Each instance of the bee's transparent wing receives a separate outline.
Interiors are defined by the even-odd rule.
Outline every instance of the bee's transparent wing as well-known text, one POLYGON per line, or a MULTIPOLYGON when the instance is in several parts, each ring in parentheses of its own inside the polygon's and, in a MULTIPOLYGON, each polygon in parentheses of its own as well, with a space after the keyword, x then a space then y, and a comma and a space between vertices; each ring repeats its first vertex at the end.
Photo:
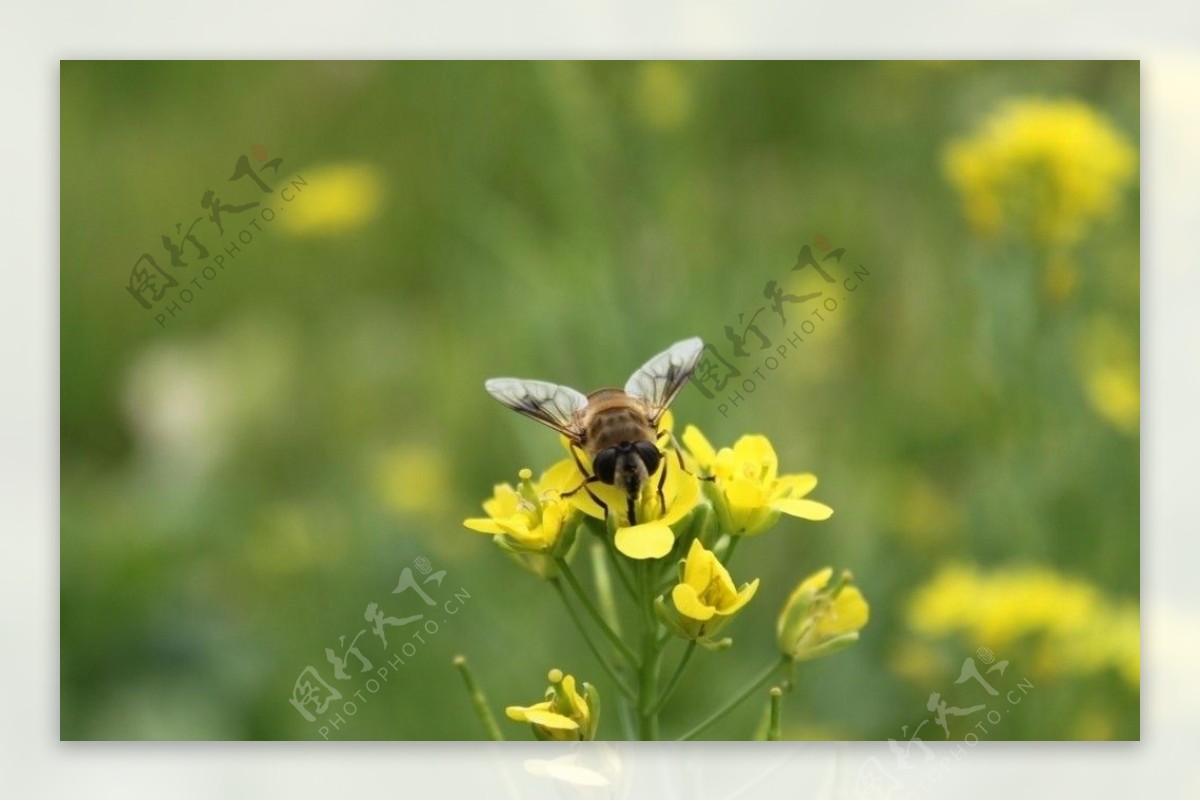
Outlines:
POLYGON ((495 378, 485 381, 485 387, 489 393, 507 407, 542 423, 576 441, 580 441, 582 434, 578 420, 579 414, 588 404, 586 396, 572 388, 541 381, 510 378, 495 378))
POLYGON ((676 343, 666 350, 652 358, 632 375, 624 387, 628 395, 641 399, 646 405, 651 424, 655 425, 694 372, 704 346, 703 342, 698 336, 676 343))

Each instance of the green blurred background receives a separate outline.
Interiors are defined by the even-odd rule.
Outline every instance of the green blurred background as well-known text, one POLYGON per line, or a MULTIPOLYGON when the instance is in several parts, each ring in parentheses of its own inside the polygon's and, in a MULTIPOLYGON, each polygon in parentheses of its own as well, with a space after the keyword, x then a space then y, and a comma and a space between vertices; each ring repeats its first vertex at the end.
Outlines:
MULTIPOLYGON (((675 403, 677 427, 694 422, 718 445, 750 432, 770 436, 786 472, 814 471, 835 517, 820 525, 790 519, 739 549, 734 579, 762 578, 760 593, 729 630, 734 649, 698 655, 662 721, 668 736, 690 726, 772 660, 775 615, 796 580, 825 565, 852 569, 873 611, 857 646, 803 667, 786 705, 785 737, 906 740, 925 718, 931 691, 962 707, 988 700, 954 679, 981 647, 1010 662, 1000 686, 1028 676, 1035 689, 982 739, 1138 738, 1139 450, 1137 396, 1139 231, 1136 176, 1086 233, 1049 246, 1017 228, 988 237, 972 227, 944 167, 946 150, 1014 96, 1082 101, 1138 148, 1138 63, 63 63, 61 75, 61 731, 63 739, 320 739, 289 701, 297 677, 310 664, 332 681, 324 650, 364 628, 364 608, 375 601, 391 616, 421 611, 391 589, 419 556, 447 572, 438 601, 464 588, 471 597, 331 739, 472 739, 484 736, 449 660, 466 652, 495 708, 538 700, 553 665, 605 686, 551 590, 462 524, 496 483, 561 458, 554 435, 502 409, 482 391, 484 378, 510 373, 591 388, 614 384, 671 341, 698 334, 732 358, 723 329, 762 306, 766 280, 791 281, 798 251, 823 237, 846 252, 830 269, 840 280, 861 266, 870 274, 744 403, 725 414, 693 387, 675 403), (211 188, 229 205, 272 199, 249 179, 227 180, 243 155, 274 191, 303 176, 296 198, 162 325, 146 310, 124 288, 143 251, 185 287, 259 210, 224 214, 221 238, 200 199, 211 188), (174 268, 159 241, 204 215, 194 232, 211 256, 174 268)), ((752 736, 763 706, 749 703, 710 732, 723 740, 752 736)), ((777 345, 787 337, 770 309, 757 320, 777 345)), ((385 652, 369 631, 358 644, 378 668, 385 652)), ((952 718, 950 737, 960 740, 976 719, 952 718)), ((501 720, 510 738, 529 738, 527 728, 501 720)), ((742 370, 760 365, 753 337, 742 370)), ((612 714, 600 734, 621 736, 612 714)), ((342 694, 364 689, 357 672, 342 694)), ((919 736, 944 739, 932 722, 919 736)))

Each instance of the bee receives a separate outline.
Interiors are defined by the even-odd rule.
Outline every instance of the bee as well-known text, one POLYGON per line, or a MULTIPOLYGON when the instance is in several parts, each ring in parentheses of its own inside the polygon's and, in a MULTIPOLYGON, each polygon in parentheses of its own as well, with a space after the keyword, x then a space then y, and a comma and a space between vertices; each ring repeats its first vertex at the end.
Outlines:
MULTIPOLYGON (((663 415, 693 374, 704 346, 700 338, 694 337, 676 343, 652 358, 632 374, 623 389, 612 388, 600 389, 586 395, 572 388, 541 381, 510 378, 494 378, 485 382, 485 389, 504 405, 557 431, 568 439, 573 457, 585 477, 584 483, 568 494, 584 489, 607 514, 608 508, 587 486, 596 481, 619 488, 626 493, 628 518, 631 525, 636 524, 635 503, 648 479, 657 471, 665 455, 659 444, 658 425, 663 415), (589 474, 575 450, 580 449, 590 457, 594 472, 589 474)), ((665 511, 663 491, 666 475, 665 465, 656 488, 665 511)))

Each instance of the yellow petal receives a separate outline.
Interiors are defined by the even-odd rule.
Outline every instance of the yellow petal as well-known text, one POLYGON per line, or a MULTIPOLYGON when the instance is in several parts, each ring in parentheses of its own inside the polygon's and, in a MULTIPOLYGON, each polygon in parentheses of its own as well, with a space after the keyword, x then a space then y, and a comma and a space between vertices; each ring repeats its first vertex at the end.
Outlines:
POLYGON ((494 485, 493 497, 484 501, 483 506, 485 513, 491 517, 509 517, 519 512, 520 495, 508 484, 494 485))
MULTIPOLYGON (((627 497, 624 491, 612 485, 596 482, 592 482, 586 489, 582 489, 571 498, 584 498, 591 502, 591 506, 597 510, 596 517, 603 520, 605 516, 598 505, 590 498, 589 491, 601 500, 608 508, 610 514, 618 515, 618 520, 624 521, 626 516, 627 497)), ((657 515, 658 507, 656 498, 654 510, 657 515)))
POLYGON ((497 525, 495 521, 490 518, 472 518, 464 520, 463 525, 468 529, 482 533, 493 535, 504 533, 504 529, 497 525))
POLYGON ((713 607, 706 604, 700 599, 695 589, 690 584, 677 584, 672 591, 672 599, 677 610, 686 617, 700 621, 707 621, 711 619, 717 610, 713 607))
POLYGON ((560 730, 578 730, 579 726, 577 722, 563 715, 545 710, 529 709, 526 713, 526 719, 529 723, 546 728, 560 730))
POLYGON ((688 425, 682 436, 683 443, 702 468, 709 468, 716 459, 716 451, 706 437, 694 425, 688 425))
POLYGON ((761 580, 756 579, 745 586, 737 593, 733 602, 719 609, 719 613, 726 616, 732 615, 738 611, 750 601, 755 595, 761 580))
POLYGON ((565 522, 564 514, 562 508, 556 503, 545 506, 543 510, 541 530, 543 537, 549 540, 556 540, 565 522))
POLYGON ((581 694, 577 691, 575 678, 571 675, 565 675, 562 681, 564 693, 557 695, 557 700, 561 705, 565 705, 570 713, 576 717, 587 720, 589 712, 587 703, 581 694))
POLYGON ((822 589, 828 584, 832 577, 833 571, 832 567, 827 567, 806 577, 795 589, 787 601, 788 605, 803 595, 815 593, 822 589))
POLYGON ((619 529, 616 534, 615 543, 618 550, 623 554, 633 559, 648 559, 661 558, 669 553, 674 544, 674 535, 669 527, 659 522, 653 522, 619 529))
POLYGON ((723 488, 726 500, 732 510, 755 510, 765 506, 764 492, 759 485, 748 480, 739 478, 728 482, 723 488))
POLYGON ((704 591, 708 586, 712 577, 713 554, 705 549, 698 539, 692 541, 684 566, 683 575, 683 582, 694 588, 698 593, 704 591))
POLYGON ((814 489, 819 482, 814 473, 804 473, 802 474, 792 474, 781 476, 776 480, 776 490, 778 497, 793 498, 802 498, 814 489))
POLYGON ((666 482, 671 491, 663 493, 668 496, 668 506, 666 514, 662 516, 659 522, 669 525, 675 524, 692 511, 699 501, 701 496, 700 483, 696 477, 679 469, 677 464, 673 464, 666 482))
POLYGON ((777 475, 778 459, 773 447, 765 436, 759 435, 745 435, 736 442, 733 449, 735 458, 741 468, 751 467, 754 471, 754 478, 768 484, 774 481, 777 475))
POLYGON ((832 636, 861 630, 867 624, 869 617, 869 606, 856 586, 851 585, 843 588, 834 602, 831 615, 817 624, 820 636, 832 636))
POLYGON ((723 601, 734 598, 737 594, 737 590, 732 578, 727 569, 714 555, 712 561, 712 577, 709 585, 714 587, 718 597, 723 601))
POLYGON ((496 524, 502 529, 502 532, 517 541, 523 543, 527 543, 533 540, 540 539, 540 535, 530 529, 528 518, 517 516, 512 518, 496 520, 496 524))
POLYGON ((539 480, 536 488, 539 493, 553 490, 557 491, 560 495, 574 489, 584 482, 584 478, 573 459, 568 458, 557 462, 544 472, 539 480))
POLYGON ((820 521, 825 520, 832 516, 834 510, 825 504, 805 499, 786 498, 774 501, 770 504, 773 509, 792 516, 814 521, 820 521))
POLYGON ((527 722, 529 712, 539 710, 548 711, 550 707, 550 702, 542 702, 528 707, 516 706, 516 705, 507 707, 505 711, 507 716, 511 719, 518 722, 527 722))

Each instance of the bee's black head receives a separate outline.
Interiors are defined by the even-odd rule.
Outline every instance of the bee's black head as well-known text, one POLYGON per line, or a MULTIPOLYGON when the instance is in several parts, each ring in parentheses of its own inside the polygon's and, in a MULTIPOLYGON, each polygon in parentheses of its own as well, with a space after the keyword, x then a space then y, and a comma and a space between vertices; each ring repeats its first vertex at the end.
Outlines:
POLYGON ((661 455, 655 444, 645 441, 624 442, 597 452, 593 462, 593 470, 597 478, 603 483, 618 486, 631 495, 637 494, 643 481, 657 470, 661 460, 661 455))
POLYGON ((611 447, 600 451, 595 457, 593 461, 593 470, 597 478, 602 482, 606 484, 613 484, 615 479, 617 456, 619 451, 619 447, 611 447))

